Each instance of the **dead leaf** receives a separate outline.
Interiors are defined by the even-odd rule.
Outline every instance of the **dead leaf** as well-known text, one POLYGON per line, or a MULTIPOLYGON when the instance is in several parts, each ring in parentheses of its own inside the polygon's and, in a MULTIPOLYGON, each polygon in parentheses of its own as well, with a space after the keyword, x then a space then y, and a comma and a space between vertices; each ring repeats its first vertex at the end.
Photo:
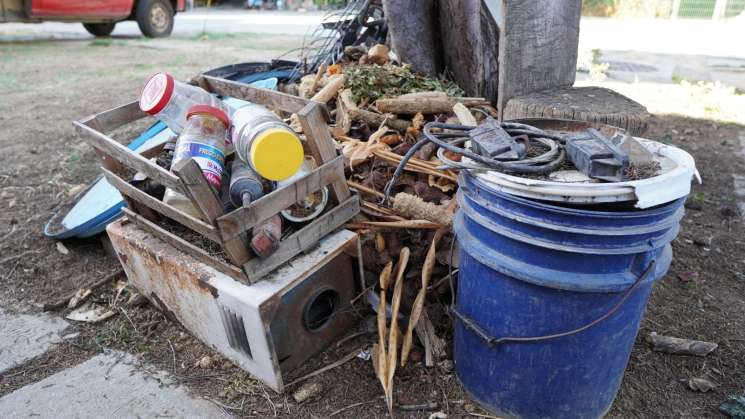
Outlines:
POLYGON ((388 145, 391 146, 399 144, 402 140, 401 135, 397 133, 390 133, 392 134, 387 134, 382 137, 381 136, 380 142, 388 145))
POLYGON ((437 177, 430 174, 428 177, 428 183, 430 187, 434 187, 446 193, 455 190, 456 186, 455 183, 444 177, 437 177))
POLYGON ((56 246, 57 251, 63 255, 69 255, 70 252, 62 242, 58 242, 57 241, 56 246))
POLYGON ((342 69, 341 65, 337 64, 332 64, 334 65, 329 66, 327 70, 327 72, 329 75, 340 74, 342 73, 342 69))
POLYGON ((694 391, 697 391, 705 393, 716 388, 718 385, 709 380, 704 378, 692 378, 688 380, 687 384, 690 389, 694 391))
POLYGON ((365 161, 372 156, 375 151, 380 150, 389 150, 390 148, 387 144, 380 142, 380 138, 390 130, 383 123, 374 134, 371 135, 367 142, 357 141, 349 141, 345 142, 341 152, 349 159, 350 168, 352 169, 356 163, 365 161))
POLYGON ((116 312, 104 306, 95 305, 88 303, 69 313, 66 318, 70 320, 90 323, 94 323, 102 321, 114 316, 116 312))
POLYGON ((88 288, 82 288, 78 289, 71 299, 69 300, 68 304, 68 308, 73 309, 80 305, 87 297, 91 295, 92 290, 88 288))
POLYGON ((421 112, 416 114, 415 115, 412 119, 412 128, 419 130, 423 127, 426 121, 425 120, 424 116, 421 112))
POLYGON ((72 186, 67 192, 68 196, 72 197, 77 195, 78 194, 86 188, 86 184, 79 184, 72 186))
POLYGON ((680 280, 684 282, 689 282, 697 280, 699 276, 697 272, 693 271, 682 271, 677 274, 677 275, 679 279, 680 280))
POLYGON ((424 305, 427 290, 431 276, 432 270, 436 261, 436 248, 438 243, 445 233, 451 229, 448 226, 437 230, 427 253, 422 269, 422 281, 420 290, 415 299, 409 319, 407 331, 404 337, 401 354, 401 368, 405 366, 411 349, 413 338, 413 331, 421 315, 424 305))
POLYGON ((203 356, 201 359, 196 362, 195 366, 201 368, 206 369, 210 368, 213 365, 214 361, 212 357, 208 356, 203 356))
POLYGON ((409 260, 410 252, 409 247, 403 247, 400 252, 399 256, 397 273, 394 285, 394 290, 392 300, 392 310, 387 353, 388 351, 388 357, 386 365, 387 369, 386 396, 389 411, 392 415, 393 405, 393 379, 396 369, 398 350, 398 317, 403 286, 403 277, 409 260))

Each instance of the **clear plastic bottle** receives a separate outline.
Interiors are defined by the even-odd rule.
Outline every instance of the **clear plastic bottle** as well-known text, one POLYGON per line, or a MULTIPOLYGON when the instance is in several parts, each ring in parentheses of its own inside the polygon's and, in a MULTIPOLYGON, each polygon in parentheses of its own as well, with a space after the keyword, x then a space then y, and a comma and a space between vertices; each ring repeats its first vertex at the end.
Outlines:
MULTIPOLYGON (((221 109, 206 105, 195 105, 189 109, 186 116, 187 124, 177 141, 171 165, 171 169, 180 161, 190 158, 194 159, 201 169, 206 180, 216 191, 220 190, 225 161, 225 142, 227 131, 230 125, 228 117, 221 109)), ((163 201, 191 215, 201 219, 201 212, 194 207, 189 199, 179 192, 167 188, 163 201)))
POLYGON ((228 108, 215 96, 201 88, 177 81, 170 74, 162 72, 154 75, 147 81, 141 93, 139 104, 142 111, 165 123, 176 135, 181 133, 186 123, 186 115, 189 109, 196 105, 208 105, 220 108, 224 111, 228 108))
POLYGON ((278 181, 289 178, 299 170, 303 162, 304 154, 300 140, 293 130, 276 115, 268 109, 258 104, 249 103, 235 110, 231 117, 233 122, 232 143, 239 158, 245 162, 263 178, 274 181, 278 181))

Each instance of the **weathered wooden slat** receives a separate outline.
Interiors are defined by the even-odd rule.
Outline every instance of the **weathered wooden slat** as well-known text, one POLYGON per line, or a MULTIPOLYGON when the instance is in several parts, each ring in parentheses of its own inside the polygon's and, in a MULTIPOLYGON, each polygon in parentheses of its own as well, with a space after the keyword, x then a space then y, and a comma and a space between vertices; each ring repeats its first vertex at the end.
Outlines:
POLYGON ((338 228, 359 212, 359 197, 354 195, 327 212, 299 231, 281 241, 278 250, 268 258, 264 259, 255 258, 242 265, 250 283, 254 282, 283 264, 293 257, 302 252, 307 251, 318 243, 321 238, 338 228))
MULTIPOLYGON (((222 203, 204 177, 200 168, 196 162, 190 158, 176 163, 172 168, 172 171, 177 174, 183 186, 185 192, 192 202, 202 213, 208 222, 216 226, 216 219, 224 214, 224 211, 222 203)), ((220 235, 220 242, 226 252, 231 260, 235 265, 239 266, 248 261, 250 257, 246 244, 241 240, 222 240, 222 235, 220 235)))
POLYGON ((109 137, 82 123, 76 121, 72 123, 80 137, 94 148, 111 157, 115 160, 130 168, 143 173, 155 181, 165 186, 181 191, 182 187, 178 177, 138 154, 134 153, 126 147, 118 143, 109 137))
POLYGON ((123 194, 140 203, 196 232, 217 243, 220 243, 220 238, 216 228, 206 223, 180 211, 147 194, 133 186, 115 174, 103 168, 104 174, 110 184, 120 191, 123 194))
POLYGON ((218 271, 229 276, 238 281, 243 283, 247 282, 247 278, 241 269, 224 262, 208 254, 208 253, 194 245, 172 234, 141 216, 133 212, 127 208, 123 208, 123 211, 128 218, 134 222, 140 227, 154 236, 173 246, 179 250, 212 267, 218 271))
POLYGON ((147 159, 149 159, 157 157, 161 154, 164 148, 166 143, 159 143, 154 146, 144 150, 137 152, 139 154, 143 157, 147 159))
POLYGON ((101 132, 106 133, 121 126, 147 116, 147 114, 140 109, 138 100, 126 104, 98 114, 94 117, 98 126, 97 130, 101 132))
POLYGON ((312 101, 300 97, 266 89, 256 87, 243 83, 223 79, 211 76, 201 75, 198 82, 212 92, 257 103, 266 106, 275 108, 290 113, 297 113, 312 101))
POLYGON ((343 157, 339 156, 333 160, 323 165, 306 176, 289 185, 274 191, 253 202, 249 206, 240 208, 222 216, 217 219, 217 224, 222 232, 224 240, 228 240, 236 237, 263 221, 268 219, 284 209, 301 200, 308 195, 321 189, 335 179, 344 179, 343 157))
MULTIPOLYGON (((312 103, 300 110, 297 114, 306 137, 306 142, 313 156, 319 164, 325 163, 337 158, 338 153, 335 146, 336 142, 333 139, 327 125, 323 108, 318 103, 312 103)), ((332 181, 332 194, 338 203, 344 201, 350 196, 350 192, 343 174, 332 181)))

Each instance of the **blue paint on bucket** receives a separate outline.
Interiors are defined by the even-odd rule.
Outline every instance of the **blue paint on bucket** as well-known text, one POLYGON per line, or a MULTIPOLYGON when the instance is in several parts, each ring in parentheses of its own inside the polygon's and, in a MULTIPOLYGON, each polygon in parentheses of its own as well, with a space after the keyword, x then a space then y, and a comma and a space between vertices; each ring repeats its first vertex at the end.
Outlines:
POLYGON ((666 273, 672 258, 670 243, 678 233, 685 198, 651 209, 628 211, 594 211, 556 206, 503 193, 467 173, 461 173, 458 197, 460 208, 453 225, 461 250, 456 310, 462 317, 455 320, 454 360, 457 373, 469 395, 498 415, 523 418, 598 418, 608 411, 617 393, 654 282, 666 273), (650 265, 652 270, 631 291, 626 300, 606 319, 576 334, 534 342, 504 342, 491 345, 465 324, 464 319, 491 337, 536 337, 564 332, 585 326, 611 312, 650 265))

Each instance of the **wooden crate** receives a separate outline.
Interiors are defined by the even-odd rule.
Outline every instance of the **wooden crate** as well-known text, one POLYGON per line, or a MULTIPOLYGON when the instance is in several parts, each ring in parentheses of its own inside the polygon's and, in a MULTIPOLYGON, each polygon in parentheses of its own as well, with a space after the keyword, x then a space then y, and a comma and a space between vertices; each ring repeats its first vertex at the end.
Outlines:
POLYGON ((328 114, 324 105, 294 96, 208 76, 202 75, 193 80, 207 91, 257 103, 286 112, 297 114, 305 135, 305 147, 319 164, 318 168, 299 180, 272 192, 244 207, 224 214, 221 201, 202 175, 197 163, 192 159, 180 162, 168 172, 148 159, 161 153, 162 145, 138 154, 115 141, 106 134, 119 127, 147 116, 135 101, 72 123, 80 137, 94 148, 102 159, 102 169, 108 181, 121 192, 127 202, 126 215, 144 229, 199 260, 240 281, 253 283, 301 252, 306 252, 317 244, 321 238, 341 226, 359 212, 359 201, 357 195, 351 195, 344 177, 343 157, 338 154, 326 123, 328 114), (326 186, 330 188, 332 198, 326 212, 280 242, 279 249, 265 260, 253 256, 248 246, 247 234, 251 229, 309 194, 320 190, 326 186), (131 185, 126 179, 132 172, 141 172, 160 185, 180 191, 202 212, 204 221, 193 217, 151 196, 131 185), (227 263, 212 256, 202 249, 152 223, 159 215, 174 221, 222 247, 232 263, 227 263))

